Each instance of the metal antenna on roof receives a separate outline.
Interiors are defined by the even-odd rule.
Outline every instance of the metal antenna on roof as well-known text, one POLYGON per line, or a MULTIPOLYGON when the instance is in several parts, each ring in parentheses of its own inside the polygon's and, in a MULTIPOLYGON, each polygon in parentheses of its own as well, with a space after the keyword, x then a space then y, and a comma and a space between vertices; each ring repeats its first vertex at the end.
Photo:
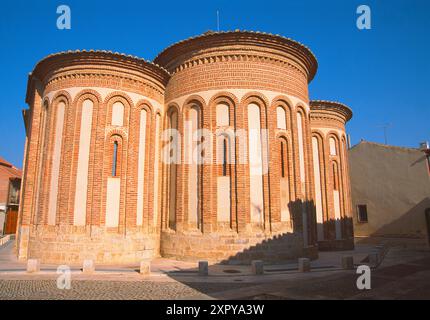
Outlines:
POLYGON ((220 31, 219 24, 219 11, 218 10, 216 11, 217 15, 217 31, 219 32, 220 31))
POLYGON ((392 125, 391 123, 387 123, 385 124, 376 126, 376 127, 381 128, 383 128, 384 133, 384 137, 385 145, 389 144, 388 143, 387 133, 387 129, 391 127, 392 125))

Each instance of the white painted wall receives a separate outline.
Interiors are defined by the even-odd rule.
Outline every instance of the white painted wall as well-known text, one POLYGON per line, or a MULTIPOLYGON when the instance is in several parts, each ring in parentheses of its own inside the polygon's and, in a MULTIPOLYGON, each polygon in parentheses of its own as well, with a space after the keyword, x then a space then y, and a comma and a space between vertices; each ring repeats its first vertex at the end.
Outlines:
POLYGON ((105 223, 106 227, 118 227, 119 223, 120 203, 120 186, 121 188, 120 178, 108 177, 107 185, 106 206, 106 219, 105 223))
POLYGON ((264 215, 263 190, 263 185, 262 174, 263 170, 262 163, 262 148, 260 122, 260 109, 258 105, 254 104, 249 104, 248 109, 248 141, 249 159, 250 181, 250 208, 251 222, 263 223, 264 215))
POLYGON ((290 213, 289 206, 288 206, 290 201, 289 192, 289 185, 288 178, 281 178, 280 182, 281 202, 281 222, 285 222, 290 220, 290 213))
POLYGON ((335 221, 335 227, 336 239, 338 239, 338 240, 342 238, 341 229, 341 219, 340 200, 340 195, 338 190, 334 190, 333 193, 334 201, 335 221))
POLYGON ((114 126, 123 126, 124 114, 124 106, 120 101, 116 102, 112 105, 112 119, 111 124, 114 126))
POLYGON ((317 137, 312 137, 313 162, 314 177, 315 185, 315 204, 316 208, 317 228, 317 237, 318 241, 322 241, 324 239, 323 222, 322 194, 321 183, 320 159, 319 150, 319 143, 317 137))
POLYGON ((74 225, 82 226, 86 224, 86 210, 87 202, 88 180, 89 157, 90 152, 91 134, 92 125, 93 103, 91 100, 85 100, 82 104, 81 123, 79 145, 77 173, 75 194, 74 211, 74 225))
POLYGON ((5 212, 1 210, 0 211, 0 235, 4 234, 3 233, 3 231, 5 220, 5 212))
POLYGON ((158 221, 159 203, 159 178, 158 174, 159 170, 160 152, 160 131, 161 117, 158 113, 156 116, 155 125, 156 126, 155 133, 155 148, 154 171, 154 188, 153 195, 154 199, 153 201, 154 205, 153 212, 153 222, 154 226, 156 226, 158 221))
POLYGON ((217 126, 229 126, 229 106, 225 104, 218 104, 216 108, 216 122, 217 126))
MULTIPOLYGON (((306 193, 306 187, 305 180, 306 182, 305 169, 304 149, 303 118, 301 113, 297 112, 297 127, 299 154, 299 167, 301 187, 303 197, 306 193)), ((304 203, 302 205, 302 213, 303 235, 304 247, 308 247, 308 232, 307 227, 308 223, 307 222, 308 220, 306 207, 304 203)))
POLYGON ((231 209, 230 205, 231 201, 230 180, 230 176, 218 176, 217 179, 217 222, 230 222, 231 216, 231 209))
POLYGON ((277 114, 277 127, 278 129, 282 129, 286 130, 286 113, 284 108, 279 106, 278 106, 276 110, 277 114))
POLYGON ((49 197, 48 214, 48 225, 55 225, 56 223, 57 204, 58 190, 59 176, 62 144, 62 140, 64 123, 65 103, 61 102, 57 106, 57 113, 55 127, 55 132, 53 154, 52 161, 51 176, 49 197))
POLYGON ((144 184, 145 180, 144 173, 145 166, 146 138, 147 113, 147 112, 144 108, 140 112, 139 146, 138 157, 138 178, 137 201, 137 211, 136 222, 137 226, 141 226, 143 223, 143 216, 144 212, 143 211, 145 198, 144 200, 144 184))
POLYGON ((329 143, 330 155, 334 156, 337 155, 336 144, 335 139, 332 137, 329 138, 329 143))
POLYGON ((195 108, 190 108, 189 113, 189 125, 187 129, 187 149, 188 147, 187 153, 191 156, 190 160, 188 175, 188 222, 195 226, 197 229, 198 225, 198 161, 198 157, 197 153, 193 158, 193 151, 197 149, 198 142, 196 137, 194 136, 199 127, 199 111, 195 108))

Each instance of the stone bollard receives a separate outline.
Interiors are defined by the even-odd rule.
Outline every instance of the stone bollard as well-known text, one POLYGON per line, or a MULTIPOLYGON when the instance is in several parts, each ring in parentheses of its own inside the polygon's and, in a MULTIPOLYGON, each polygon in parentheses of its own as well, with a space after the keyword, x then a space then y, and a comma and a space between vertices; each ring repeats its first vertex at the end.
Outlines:
POLYGON ((27 273, 36 273, 40 271, 40 261, 37 259, 28 259, 27 262, 27 273))
POLYGON ((201 276, 208 276, 208 261, 199 261, 198 263, 199 271, 198 269, 198 274, 201 276))
POLYGON ((308 258, 299 258, 298 261, 298 268, 300 272, 309 272, 311 270, 310 263, 310 259, 308 258))
POLYGON ((148 261, 141 261, 140 264, 140 271, 139 271, 141 275, 150 275, 151 271, 150 266, 150 262, 148 261))
POLYGON ((342 268, 346 270, 350 270, 355 268, 354 267, 353 256, 342 256, 342 268))
POLYGON ((264 266, 263 261, 259 260, 253 260, 251 263, 252 274, 257 275, 263 275, 264 273, 264 266))
POLYGON ((84 274, 90 274, 94 273, 95 269, 95 266, 93 260, 87 259, 88 260, 84 260, 83 265, 83 269, 82 269, 84 274))

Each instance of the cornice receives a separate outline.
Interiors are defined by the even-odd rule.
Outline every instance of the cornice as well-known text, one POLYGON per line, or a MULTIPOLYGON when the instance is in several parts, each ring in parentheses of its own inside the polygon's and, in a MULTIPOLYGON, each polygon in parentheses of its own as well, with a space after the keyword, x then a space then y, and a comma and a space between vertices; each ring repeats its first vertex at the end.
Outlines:
POLYGON ((351 109, 346 105, 339 102, 323 100, 310 100, 309 104, 311 108, 311 117, 318 118, 328 118, 332 119, 340 116, 344 123, 348 122, 352 117, 353 113, 351 109))
POLYGON ((123 78, 133 79, 139 77, 162 87, 165 87, 170 77, 170 73, 168 71, 154 63, 134 56, 104 50, 100 51, 96 50, 77 50, 71 51, 61 52, 49 55, 38 62, 33 70, 29 75, 29 79, 27 87, 27 100, 34 82, 38 82, 45 84, 60 76, 64 72, 66 73, 72 70, 78 74, 82 74, 82 69, 87 68, 99 69, 93 74, 98 74, 111 73, 111 71, 123 74, 123 78), (104 73, 100 69, 105 70, 104 73))
POLYGON ((265 53, 260 55, 256 54, 249 53, 244 51, 245 52, 233 53, 227 53, 217 52, 205 54, 195 58, 192 58, 176 66, 172 71, 172 75, 176 73, 198 65, 208 64, 213 63, 233 61, 254 62, 262 62, 271 63, 275 65, 284 66, 288 68, 291 68, 300 73, 306 78, 307 76, 306 72, 300 66, 289 59, 281 58, 273 54, 265 53))
POLYGON ((243 50, 244 45, 251 47, 250 51, 260 51, 264 57, 264 52, 275 53, 284 59, 291 59, 300 65, 307 73, 307 78, 309 83, 314 77, 318 66, 315 56, 309 48, 298 42, 282 36, 263 32, 245 31, 235 30, 237 31, 213 32, 207 32, 203 34, 180 41, 168 47, 159 54, 154 60, 155 63, 162 65, 171 72, 184 62, 193 58, 193 55, 200 55, 203 51, 212 49, 217 50, 221 50, 225 48, 236 50, 243 50))

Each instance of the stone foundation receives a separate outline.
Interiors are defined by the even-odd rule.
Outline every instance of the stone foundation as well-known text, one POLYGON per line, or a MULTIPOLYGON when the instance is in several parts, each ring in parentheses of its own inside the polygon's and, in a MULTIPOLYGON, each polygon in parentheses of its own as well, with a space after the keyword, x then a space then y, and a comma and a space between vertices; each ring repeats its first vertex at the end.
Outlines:
POLYGON ((82 264, 83 261, 88 259, 92 260, 97 264, 123 264, 140 263, 141 260, 154 258, 159 256, 159 240, 156 234, 152 235, 144 234, 138 231, 132 232, 128 231, 127 234, 123 234, 99 227, 48 226, 43 226, 31 227, 28 243, 23 237, 18 243, 20 260, 33 259, 40 259, 41 263, 70 264, 82 264))
POLYGON ((236 233, 224 234, 210 234, 163 231, 161 235, 161 246, 160 248, 161 256, 180 260, 193 261, 204 259, 212 262, 227 263, 238 263, 249 264, 253 260, 262 260, 266 262, 275 262, 296 259, 299 257, 307 257, 314 259, 318 257, 318 252, 316 247, 311 247, 303 248, 302 234, 287 233, 275 235, 255 234, 240 234, 236 233))

